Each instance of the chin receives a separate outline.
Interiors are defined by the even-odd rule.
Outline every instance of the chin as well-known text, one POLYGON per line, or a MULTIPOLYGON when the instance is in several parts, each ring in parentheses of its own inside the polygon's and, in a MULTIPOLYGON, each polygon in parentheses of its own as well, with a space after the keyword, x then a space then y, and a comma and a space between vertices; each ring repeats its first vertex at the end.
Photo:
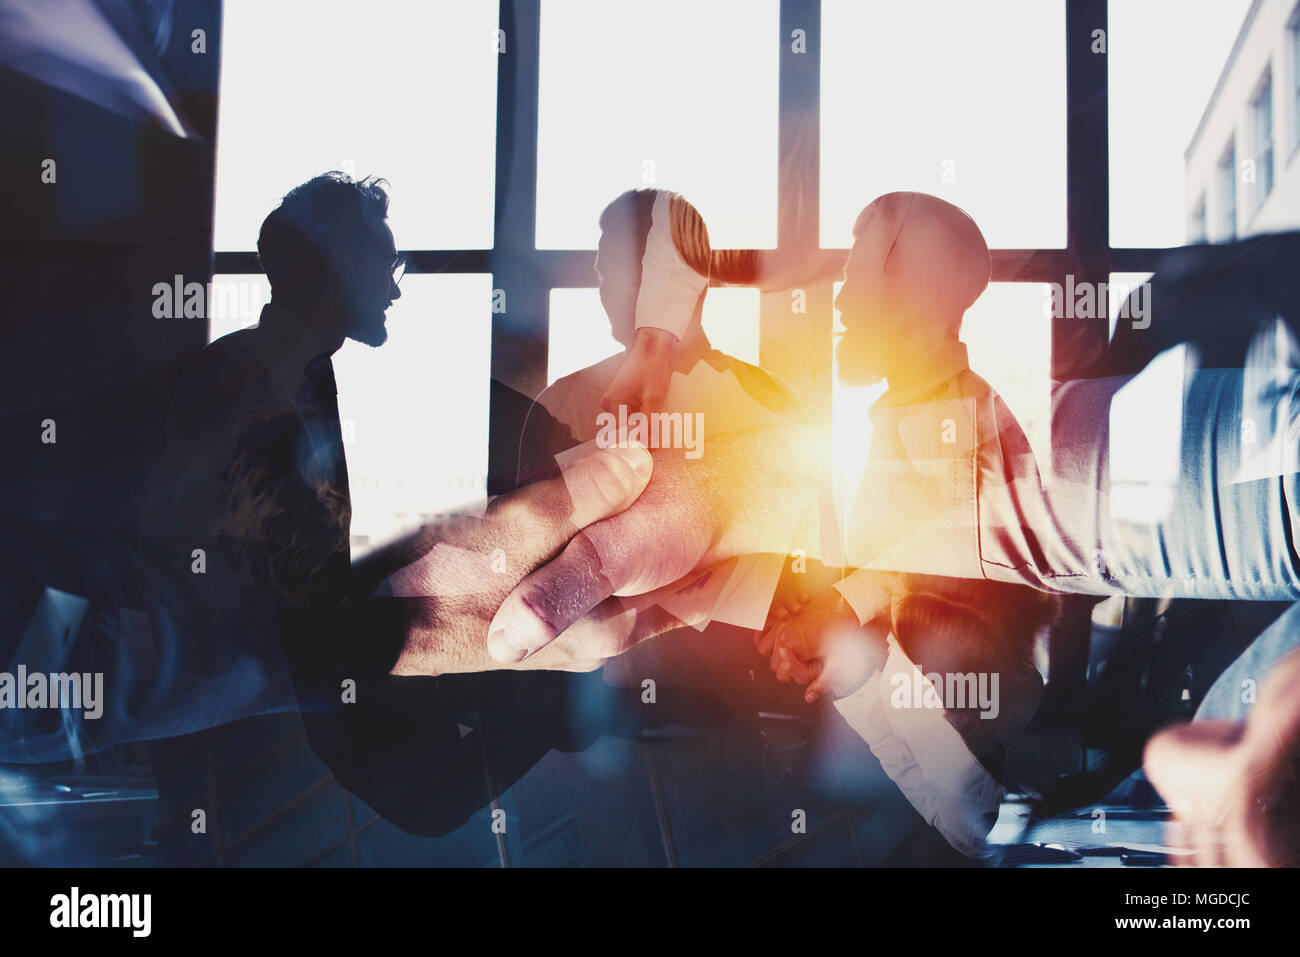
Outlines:
POLYGON ((850 333, 845 333, 835 349, 838 372, 838 378, 841 384, 848 387, 870 386, 879 383, 884 377, 883 373, 877 368, 878 364, 870 343, 865 343, 850 333))
POLYGON ((381 323, 376 326, 370 326, 354 331, 350 337, 361 344, 372 347, 382 346, 388 338, 388 332, 386 326, 381 323))

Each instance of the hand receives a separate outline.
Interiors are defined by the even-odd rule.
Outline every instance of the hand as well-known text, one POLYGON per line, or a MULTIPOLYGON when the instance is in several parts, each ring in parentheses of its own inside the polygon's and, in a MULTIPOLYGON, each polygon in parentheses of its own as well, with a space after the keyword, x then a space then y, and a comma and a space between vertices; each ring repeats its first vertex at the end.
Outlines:
POLYGON ((1174 811, 1174 837, 1183 836, 1196 852, 1187 863, 1205 866, 1295 866, 1300 864, 1300 693, 1300 654, 1297 650, 1281 660, 1266 676, 1247 722, 1201 721, 1165 729, 1151 738, 1146 749, 1144 765, 1148 777, 1174 811))
MULTIPOLYGON (((427 675, 486 670, 499 667, 486 653, 487 625, 503 599, 527 573, 558 554, 580 529, 620 512, 634 501, 648 484, 654 461, 643 447, 601 450, 576 461, 558 478, 540 482, 493 501, 482 519, 463 518, 435 531, 436 541, 418 559, 387 577, 385 593, 405 603, 405 643, 392 673, 407 675, 427 675)), ((528 667, 589 670, 654 633, 660 624, 653 613, 626 612, 617 602, 591 608, 565 639, 528 667)))
POLYGON ((833 625, 858 626, 857 617, 836 589, 830 587, 814 598, 805 598, 804 604, 793 604, 799 598, 787 596, 781 609, 774 603, 767 628, 754 636, 758 652, 770 658, 770 667, 784 681, 779 669, 781 662, 790 656, 805 663, 823 657, 823 636, 833 625), (783 649, 789 656, 782 656, 783 649))
POLYGON ((827 693, 840 697, 854 690, 882 664, 886 653, 886 629, 873 623, 860 627, 856 614, 833 587, 820 595, 797 614, 777 623, 756 640, 761 654, 770 654, 770 666, 779 680, 806 684, 805 699, 810 705, 827 693))
POLYGON ((797 425, 712 436, 702 459, 686 459, 680 450, 665 449, 655 452, 654 479, 631 508, 581 530, 556 558, 524 579, 502 604, 490 626, 489 651, 500 662, 515 663, 535 653, 611 596, 639 595, 675 581, 696 568, 742 554, 787 551, 794 540, 814 541, 822 469, 820 440, 812 430, 797 425))
POLYGON ((648 413, 662 411, 671 379, 673 353, 678 340, 671 332, 651 327, 637 328, 633 345, 615 377, 600 399, 604 411, 617 414, 620 406, 627 406, 628 412, 641 411, 648 413))
POLYGON ((815 589, 810 589, 807 574, 795 573, 791 570, 791 561, 787 559, 773 595, 766 625, 760 634, 765 634, 777 622, 797 613, 812 600, 815 589))

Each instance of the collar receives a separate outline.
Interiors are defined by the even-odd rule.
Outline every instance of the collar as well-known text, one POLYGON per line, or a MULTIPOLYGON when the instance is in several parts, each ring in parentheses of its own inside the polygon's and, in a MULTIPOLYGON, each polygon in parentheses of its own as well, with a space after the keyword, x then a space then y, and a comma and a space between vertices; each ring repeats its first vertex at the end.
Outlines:
POLYGON ((306 373, 307 368, 322 357, 329 357, 334 351, 324 344, 317 334, 294 313, 283 306, 271 302, 263 306, 257 329, 264 334, 278 354, 294 372, 306 373))
POLYGON ((954 377, 970 369, 967 349, 964 343, 954 339, 935 348, 927 358, 925 367, 912 373, 888 377, 889 387, 873 405, 872 412, 911 403, 928 396, 954 377))

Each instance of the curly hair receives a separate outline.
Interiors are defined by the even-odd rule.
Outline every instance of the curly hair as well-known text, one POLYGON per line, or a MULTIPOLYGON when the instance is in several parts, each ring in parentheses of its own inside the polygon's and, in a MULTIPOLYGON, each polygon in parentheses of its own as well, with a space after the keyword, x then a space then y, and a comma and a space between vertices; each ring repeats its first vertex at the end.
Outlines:
POLYGON ((317 285, 332 270, 328 250, 337 239, 349 242, 376 230, 387 216, 389 201, 387 181, 372 176, 357 180, 340 171, 330 171, 317 176, 290 191, 262 223, 257 242, 258 256, 275 295, 287 300, 296 299, 317 285))
POLYGON ((246 419, 230 462, 220 483, 222 521, 218 534, 218 546, 253 585, 292 606, 309 607, 338 601, 345 592, 349 557, 350 504, 346 492, 333 486, 326 467, 328 447, 291 407, 257 412, 246 419))

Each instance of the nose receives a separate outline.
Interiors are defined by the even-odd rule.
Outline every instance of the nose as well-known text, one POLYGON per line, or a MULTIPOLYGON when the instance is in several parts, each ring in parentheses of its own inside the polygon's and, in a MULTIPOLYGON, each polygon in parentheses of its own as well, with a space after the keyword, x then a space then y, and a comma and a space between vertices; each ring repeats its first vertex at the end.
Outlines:
POLYGON ((395 301, 401 298, 402 293, 399 284, 395 281, 391 282, 390 296, 391 300, 395 301))

